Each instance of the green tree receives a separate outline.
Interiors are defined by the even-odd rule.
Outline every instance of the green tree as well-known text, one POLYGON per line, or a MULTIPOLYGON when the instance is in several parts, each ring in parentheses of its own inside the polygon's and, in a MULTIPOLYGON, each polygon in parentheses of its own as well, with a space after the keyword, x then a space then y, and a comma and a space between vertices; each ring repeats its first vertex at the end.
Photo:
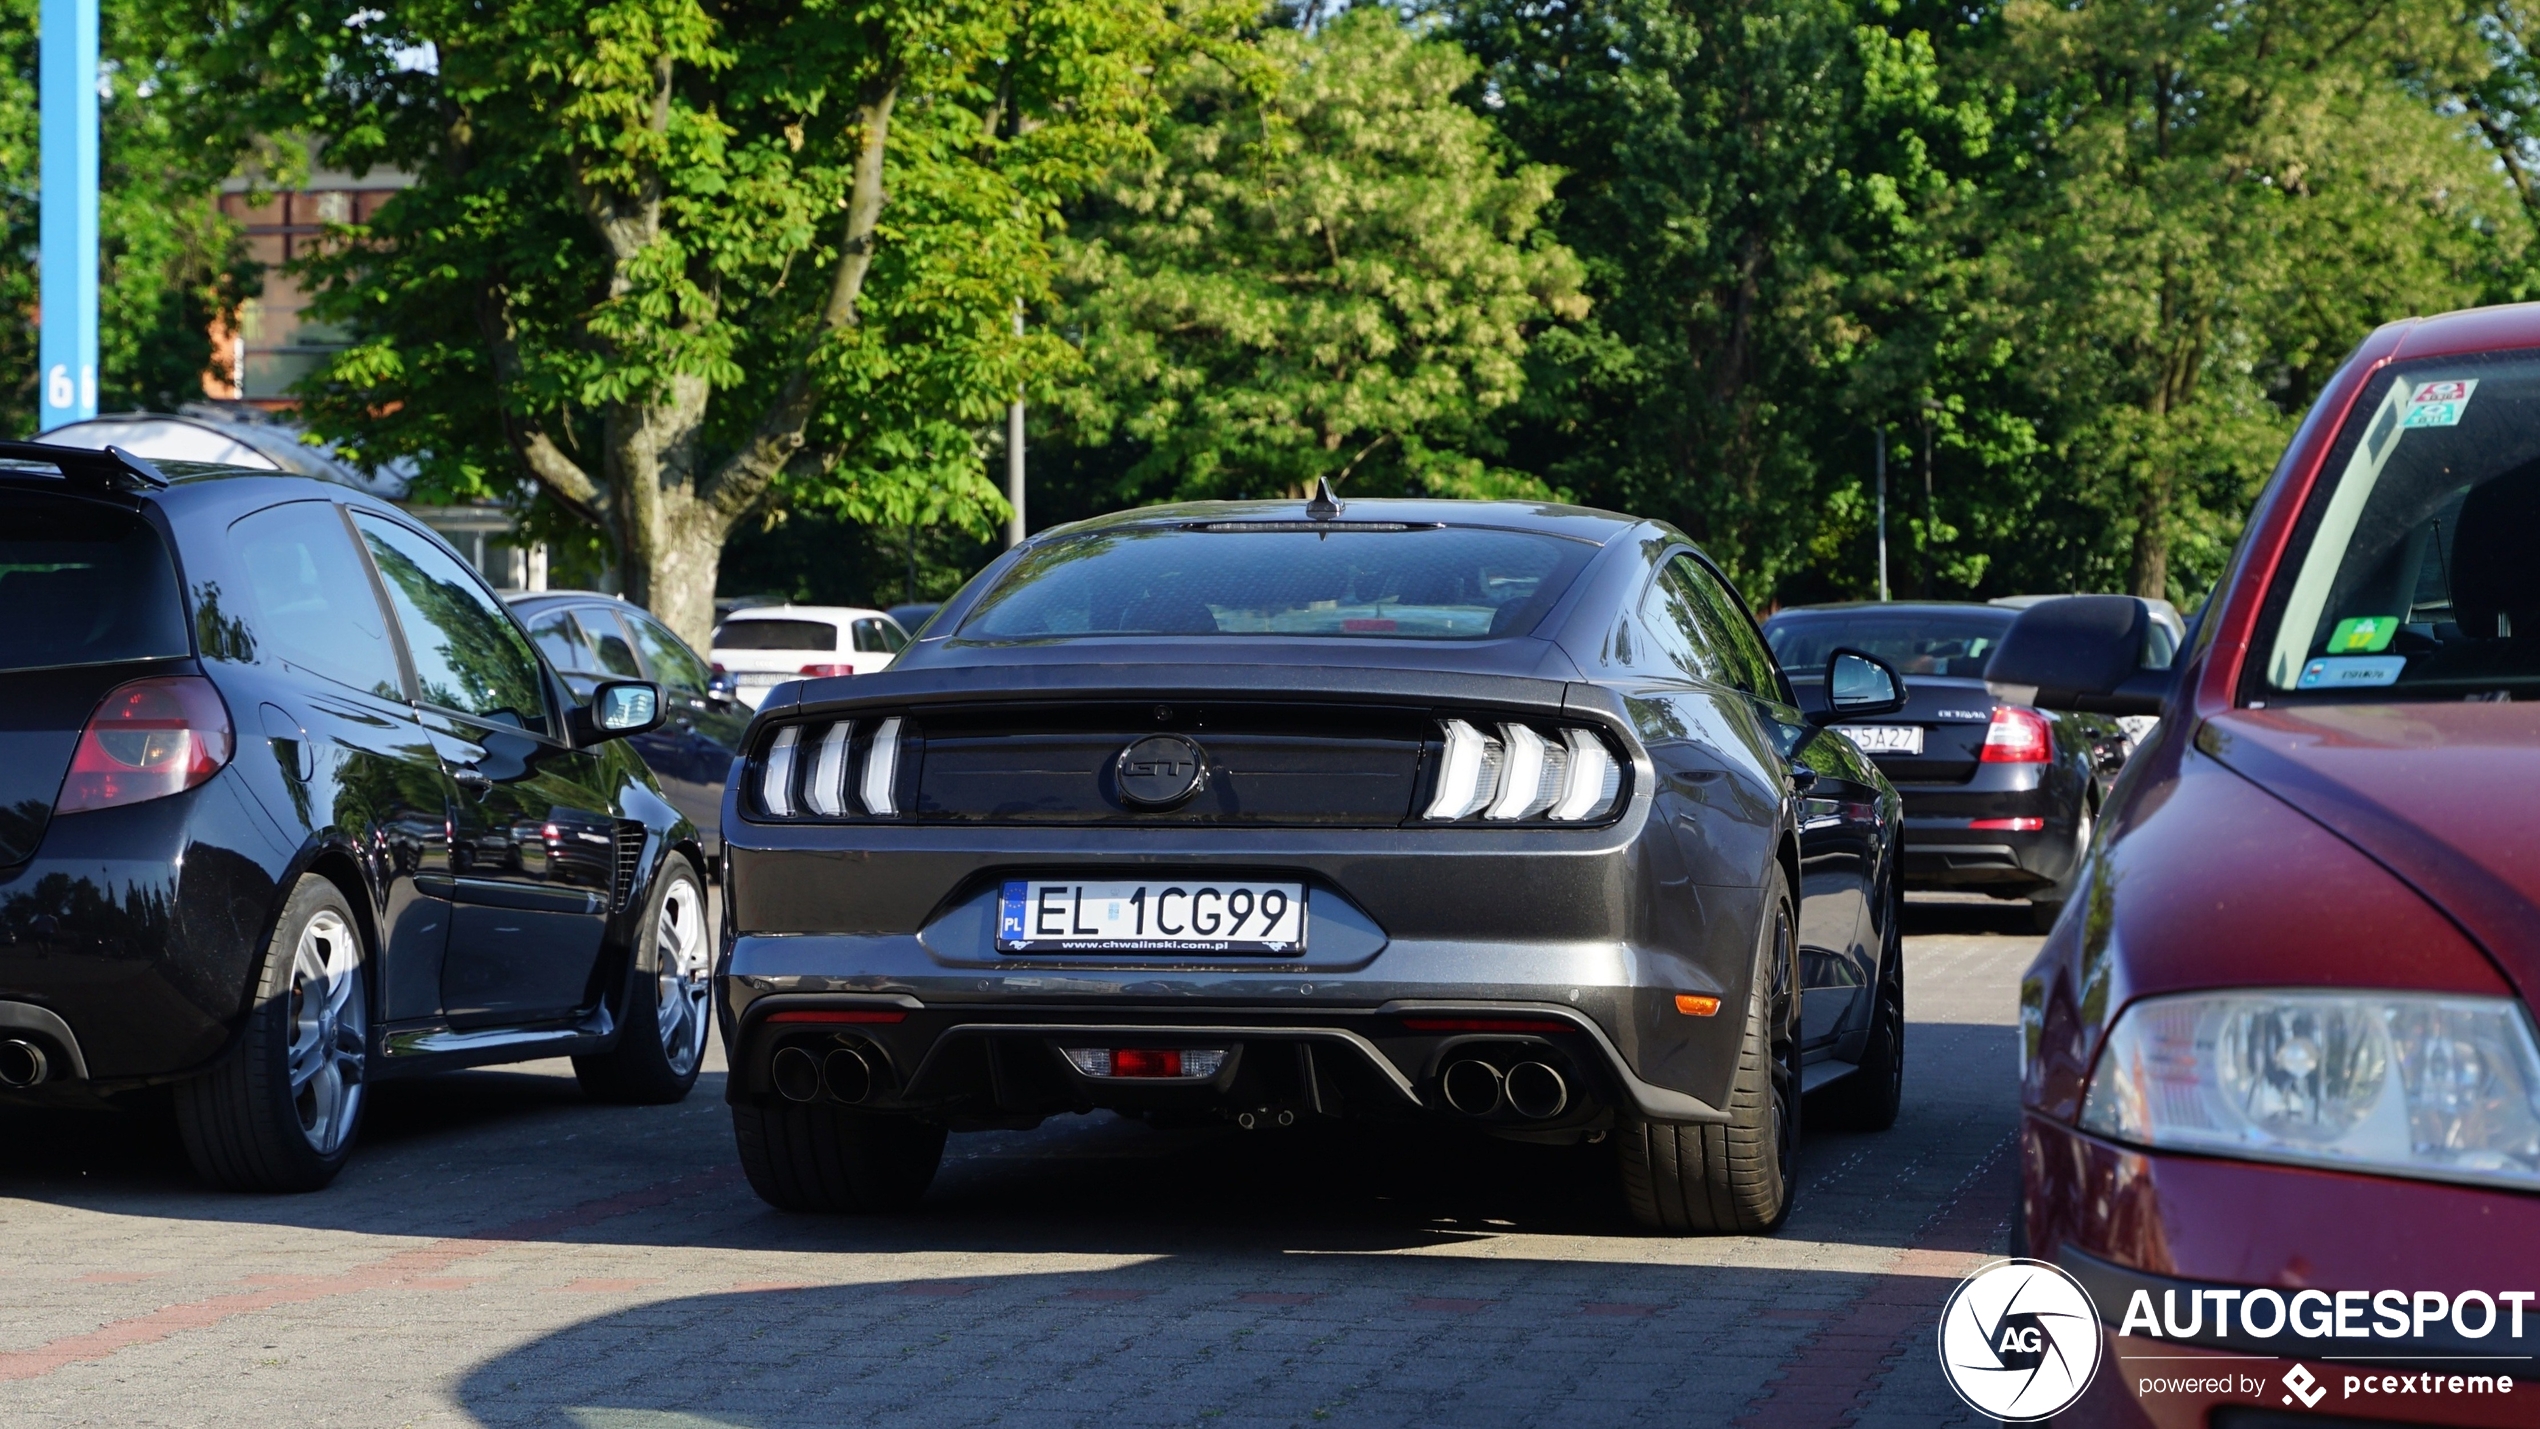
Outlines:
POLYGON ((1226 28, 1207 0, 795 0, 756 6, 716 0, 428 0, 381 9, 365 0, 267 1, 227 27, 232 130, 327 134, 329 162, 356 170, 395 163, 419 180, 313 267, 320 313, 358 338, 305 388, 314 422, 367 457, 412 456, 443 492, 505 492, 526 477, 610 536, 630 592, 695 644, 706 643, 722 543, 735 523, 770 504, 830 506, 883 525, 942 520, 984 529, 1004 512, 984 473, 980 434, 1017 390, 1063 371, 1073 354, 1052 336, 1015 334, 1014 312, 1045 293, 1057 206, 1141 143, 1153 70, 1165 51, 1226 28))
POLYGON ((2433 5, 2352 0, 2184 9, 2126 2, 2075 6, 2008 0, 1994 61, 2022 98, 2023 167, 1994 196, 1997 271, 2041 427, 2071 486, 2120 544, 2121 567, 2096 573, 2140 594, 2192 599, 2218 574, 2249 500, 2317 386, 2354 342, 2382 320, 2474 303, 2499 255, 2519 250, 2526 225, 2494 170, 2497 154, 2460 121, 2454 97, 2484 81, 2495 54, 2479 33, 2433 5))
MULTIPOLYGON (((238 228, 217 212, 217 187, 229 170, 228 154, 197 144, 183 123, 202 93, 197 39, 187 18, 169 6, 126 0, 101 12, 100 355, 100 410, 163 409, 200 397, 213 362, 212 331, 234 323, 239 305, 256 285, 238 228)), ((4 0, 0 10, 0 211, 0 426, 13 433, 29 431, 36 417, 40 150, 37 105, 37 0, 4 0)))
POLYGON ((1760 599, 1865 527, 1871 424, 1931 398, 1936 351, 1964 337, 1965 266, 1943 221, 1969 198, 1964 171, 1989 144, 1996 108, 1946 79, 1926 33, 1889 24, 1886 7, 1847 0, 1732 0, 1702 5, 1622 0, 1551 6, 1524 0, 1447 0, 1451 28, 1486 65, 1472 98, 1531 158, 1563 169, 1555 234, 1585 261, 1596 316, 1538 347, 1529 394, 1507 431, 1515 461, 1600 503, 1671 518, 1695 534, 1760 599))
POLYGON ((1093 446, 1123 436, 1140 455, 1117 480, 1123 493, 1235 498, 1305 490, 1319 477, 1361 489, 1422 489, 1463 494, 1543 494, 1541 483, 1495 477, 1474 452, 1481 417, 1518 397, 1530 334, 1552 318, 1583 316, 1579 264, 1538 227, 1556 175, 1546 166, 1512 163, 1486 122, 1455 101, 1477 66, 1450 42, 1420 36, 1383 7, 1358 7, 1310 33, 1277 28, 1261 36, 1256 65, 1197 55, 1178 70, 1152 152, 1127 162, 1082 210, 1066 252, 1063 322, 1081 335, 1089 380, 1065 395, 1078 439, 1093 446))

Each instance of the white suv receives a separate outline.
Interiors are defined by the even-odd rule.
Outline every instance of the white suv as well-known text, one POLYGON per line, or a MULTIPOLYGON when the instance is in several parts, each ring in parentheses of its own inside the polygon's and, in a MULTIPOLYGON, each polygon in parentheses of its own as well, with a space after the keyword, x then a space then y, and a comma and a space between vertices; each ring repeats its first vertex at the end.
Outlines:
POLYGON ((731 678, 737 699, 754 710, 773 686, 798 678, 872 673, 886 667, 910 639, 901 626, 881 610, 851 607, 782 605, 736 609, 714 631, 711 660, 731 678))

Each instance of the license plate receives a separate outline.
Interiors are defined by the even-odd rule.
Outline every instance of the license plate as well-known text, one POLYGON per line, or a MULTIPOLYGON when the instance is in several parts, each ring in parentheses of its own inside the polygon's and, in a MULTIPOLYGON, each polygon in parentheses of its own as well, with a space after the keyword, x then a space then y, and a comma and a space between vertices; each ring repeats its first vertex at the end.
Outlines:
POLYGON ((1842 730, 1864 752, 1870 754, 1921 754, 1924 749, 1925 729, 1920 726, 1847 726, 1842 730))
POLYGON ((742 672, 734 677, 738 687, 761 688, 772 688, 776 685, 800 677, 796 675, 773 672, 742 672))
POLYGON ((1274 954, 1301 952, 1305 944, 1306 894, 1302 884, 1203 880, 1165 881, 1008 881, 1002 887, 996 948, 1002 952, 1203 952, 1274 954))

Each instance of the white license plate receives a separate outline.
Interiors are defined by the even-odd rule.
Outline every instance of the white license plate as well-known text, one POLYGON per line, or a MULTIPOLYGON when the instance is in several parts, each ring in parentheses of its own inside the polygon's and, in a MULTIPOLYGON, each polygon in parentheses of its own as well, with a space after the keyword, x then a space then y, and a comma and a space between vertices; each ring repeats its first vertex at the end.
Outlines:
POLYGON ((1864 752, 1870 754, 1921 754, 1924 750, 1925 728, 1918 726, 1845 725, 1842 730, 1864 752))
POLYGON ((778 684, 801 677, 797 675, 778 672, 742 672, 733 677, 738 687, 769 689, 778 684))
POLYGON ((1200 878, 1135 882, 1010 880, 1002 886, 996 947, 1000 952, 1208 952, 1274 954, 1301 952, 1306 936, 1306 893, 1302 884, 1231 881, 1200 878))

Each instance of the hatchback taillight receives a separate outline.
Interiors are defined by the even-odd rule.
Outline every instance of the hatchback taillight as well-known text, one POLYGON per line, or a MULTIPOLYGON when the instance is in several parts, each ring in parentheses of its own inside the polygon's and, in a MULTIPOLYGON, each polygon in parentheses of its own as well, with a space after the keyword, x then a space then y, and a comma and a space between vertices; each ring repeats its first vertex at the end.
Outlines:
POLYGON ((225 707, 213 684, 197 675, 142 679, 119 686, 108 694, 83 728, 54 811, 64 814, 137 803, 178 793, 204 783, 229 761, 233 748, 233 730, 225 707))
POLYGON ((818 678, 848 676, 855 674, 853 665, 838 663, 813 663, 800 666, 798 674, 803 677, 818 678))
POLYGON ((1463 719, 1441 721, 1444 739, 1437 778, 1425 819, 1456 820, 1478 816, 1487 821, 1512 821, 1539 817, 1565 822, 1595 819, 1610 811, 1621 786, 1621 765, 1601 738, 1590 730, 1570 726, 1548 736, 1525 724, 1500 724, 1487 731, 1463 719))
POLYGON ((2051 741, 2046 719, 2036 711, 2014 706, 1997 706, 1993 711, 1980 756, 1980 763, 2045 763, 2051 759, 2051 741))

